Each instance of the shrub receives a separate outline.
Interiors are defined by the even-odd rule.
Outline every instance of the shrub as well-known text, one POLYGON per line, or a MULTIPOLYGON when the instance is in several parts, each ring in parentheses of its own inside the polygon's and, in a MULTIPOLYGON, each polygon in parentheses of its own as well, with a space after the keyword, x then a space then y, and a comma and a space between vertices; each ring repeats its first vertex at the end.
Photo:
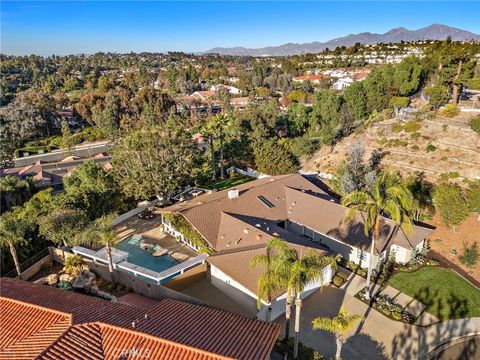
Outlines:
POLYGON ((411 139, 415 140, 420 138, 421 134, 420 136, 420 133, 416 132, 413 132, 410 136, 411 136, 411 139))
POLYGON ((436 150, 436 146, 432 145, 434 144, 429 144, 428 146, 427 144, 426 151, 429 152, 434 152, 436 150))
POLYGON ((391 315, 392 318, 399 321, 402 320, 402 313, 400 312, 401 313, 397 312, 392 312, 391 315))
POLYGON ((415 121, 408 121, 404 126, 404 130, 409 133, 414 133, 420 129, 421 129, 421 124, 415 121))
POLYGON ((410 101, 408 97, 403 97, 395 96, 390 99, 389 104, 392 108, 403 108, 408 106, 410 101))
POLYGON ((336 287, 340 287, 345 283, 345 279, 342 278, 342 277, 335 275, 333 278, 332 283, 333 281, 333 283, 336 287))
POLYGON ((65 272, 73 276, 77 276, 80 272, 82 268, 85 263, 84 259, 79 255, 75 255, 68 257, 65 261, 65 272))
POLYGON ((475 242, 470 246, 464 243, 464 251, 460 258, 461 263, 467 266, 472 268, 475 267, 480 257, 480 253, 478 248, 478 244, 479 243, 475 242))
POLYGON ((396 133, 398 133, 402 131, 403 131, 403 125, 398 123, 396 123, 391 125, 391 130, 396 133))
POLYGON ((452 104, 447 104, 439 111, 439 115, 450 118, 455 116, 459 114, 460 113, 460 109, 458 105, 452 104))
POLYGON ((478 134, 480 134, 480 117, 472 120, 471 119, 470 125, 471 129, 477 133, 478 134))

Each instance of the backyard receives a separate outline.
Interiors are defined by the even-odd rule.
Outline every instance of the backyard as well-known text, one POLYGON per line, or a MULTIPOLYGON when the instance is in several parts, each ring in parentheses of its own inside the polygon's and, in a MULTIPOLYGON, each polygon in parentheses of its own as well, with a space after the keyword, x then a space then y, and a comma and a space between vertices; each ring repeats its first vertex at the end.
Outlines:
POLYGON ((252 180, 254 179, 250 177, 238 176, 233 176, 235 177, 230 177, 224 180, 214 181, 216 182, 211 182, 205 185, 206 188, 210 189, 214 189, 219 191, 227 189, 231 187, 237 186, 252 180))
POLYGON ((393 287, 399 290, 423 303, 427 306, 426 310, 430 313, 436 316, 441 320, 470 317, 480 317, 480 290, 468 282, 451 270, 440 267, 425 267, 413 272, 400 272, 394 275, 390 280, 389 284, 393 287))

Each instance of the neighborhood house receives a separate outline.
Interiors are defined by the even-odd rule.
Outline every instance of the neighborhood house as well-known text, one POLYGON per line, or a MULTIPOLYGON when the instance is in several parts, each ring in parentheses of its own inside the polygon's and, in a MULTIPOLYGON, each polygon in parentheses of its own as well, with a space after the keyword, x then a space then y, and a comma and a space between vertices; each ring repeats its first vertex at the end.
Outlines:
MULTIPOLYGON (((255 255, 266 251, 266 242, 275 237, 282 238, 300 253, 313 249, 325 255, 340 255, 344 258, 365 267, 369 265, 371 240, 364 232, 364 221, 362 213, 358 213, 350 223, 343 221, 348 209, 339 204, 338 200, 327 194, 311 181, 299 174, 267 177, 249 182, 232 189, 201 195, 193 199, 163 209, 162 222, 165 231, 170 233, 196 250, 204 251, 206 249, 214 254, 207 258, 211 283, 249 308, 256 306, 257 292, 257 284, 261 271, 249 270, 249 264, 255 255)), ((390 219, 384 218, 380 237, 377 241, 373 250, 373 267, 390 258, 398 263, 407 263, 422 249, 425 238, 434 230, 424 227, 415 225, 413 233, 408 235, 390 219)), ((270 306, 272 310, 272 318, 279 316, 284 310, 285 294, 277 294, 270 306)), ((332 274, 331 268, 325 268, 322 279, 307 287, 304 297, 331 280, 332 274)), ((258 318, 264 319, 268 302, 263 300, 264 305, 257 314, 258 318)))

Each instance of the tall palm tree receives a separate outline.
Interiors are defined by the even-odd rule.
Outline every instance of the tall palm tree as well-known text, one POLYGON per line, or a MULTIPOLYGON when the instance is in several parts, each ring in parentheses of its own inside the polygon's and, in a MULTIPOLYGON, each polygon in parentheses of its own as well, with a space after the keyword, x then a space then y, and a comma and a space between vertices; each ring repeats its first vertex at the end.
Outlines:
POLYGON ((413 231, 413 223, 410 217, 411 213, 414 208, 414 201, 411 193, 402 181, 401 177, 397 174, 388 172, 383 172, 377 177, 369 191, 355 191, 348 194, 342 198, 342 204, 350 208, 346 215, 344 220, 348 223, 354 218, 358 211, 363 212, 366 217, 364 223, 364 231, 367 236, 371 235, 371 241, 366 290, 365 294, 367 299, 370 299, 370 290, 374 251, 375 245, 381 234, 381 228, 384 220, 383 216, 388 216, 408 234, 413 231))
POLYGON ((14 265, 18 276, 22 275, 21 274, 21 269, 20 264, 18 258, 16 247, 24 243, 25 241, 25 232, 27 228, 27 224, 21 219, 18 216, 15 212, 8 212, 3 214, 0 218, 0 247, 4 248, 8 247, 14 262, 14 265))
POLYGON ((219 163, 220 161, 220 178, 223 179, 225 178, 224 163, 224 148, 225 130, 230 123, 230 119, 228 115, 219 114, 214 117, 212 121, 213 123, 212 125, 215 129, 220 142, 219 147, 220 145, 219 163))
POLYGON ((303 302, 301 296, 306 285, 315 281, 322 281, 322 274, 325 267, 329 265, 335 268, 336 266, 335 258, 320 256, 316 251, 312 250, 308 251, 304 256, 300 256, 297 251, 294 250, 293 254, 296 255, 296 259, 291 264, 290 274, 288 280, 288 286, 295 294, 295 325, 294 354, 294 358, 298 358, 298 347, 300 327, 300 317, 302 304, 303 302))
POLYGON ((281 246, 282 240, 275 238, 267 242, 266 253, 257 255, 251 260, 250 265, 251 269, 261 265, 265 270, 261 275, 258 282, 257 306, 260 311, 263 299, 266 298, 268 302, 266 321, 271 322, 271 307, 272 295, 283 288, 285 284, 284 279, 275 272, 276 249, 281 246))
POLYGON ((75 238, 75 243, 93 247, 94 248, 98 248, 105 247, 105 249, 108 265, 108 269, 110 273, 112 283, 115 283, 114 269, 112 255, 112 247, 118 239, 115 231, 112 227, 112 222, 116 215, 110 214, 111 215, 106 215, 99 218, 75 238))
POLYGON ((336 352, 335 359, 339 360, 341 355, 341 349, 345 339, 345 334, 351 329, 355 326, 355 324, 363 317, 360 315, 349 315, 345 308, 341 307, 339 311, 338 315, 333 318, 324 317, 320 317, 316 318, 312 321, 312 325, 314 330, 323 330, 334 334, 336 341, 336 352))

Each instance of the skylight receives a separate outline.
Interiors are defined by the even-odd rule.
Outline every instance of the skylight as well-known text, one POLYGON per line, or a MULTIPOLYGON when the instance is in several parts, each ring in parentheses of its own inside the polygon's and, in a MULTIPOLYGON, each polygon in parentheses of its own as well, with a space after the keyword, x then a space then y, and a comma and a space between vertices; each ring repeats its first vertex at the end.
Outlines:
POLYGON ((258 199, 265 205, 269 208, 273 208, 274 206, 271 202, 267 200, 264 196, 260 195, 259 197, 258 195, 258 199))

